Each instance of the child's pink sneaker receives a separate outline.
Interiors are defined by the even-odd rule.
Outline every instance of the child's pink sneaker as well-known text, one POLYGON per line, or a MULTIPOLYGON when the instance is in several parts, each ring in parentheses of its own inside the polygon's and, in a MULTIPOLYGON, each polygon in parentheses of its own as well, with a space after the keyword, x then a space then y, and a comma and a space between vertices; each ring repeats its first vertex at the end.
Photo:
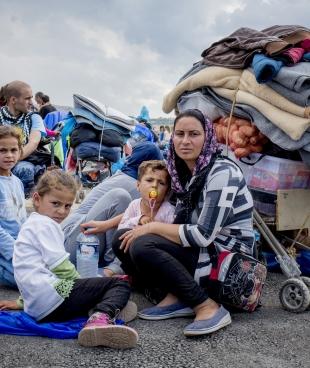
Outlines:
POLYGON ((108 315, 100 312, 96 312, 89 318, 84 328, 80 332, 78 337, 78 341, 81 345, 90 347, 95 346, 106 346, 106 347, 122 349, 129 348, 136 346, 138 340, 138 336, 137 332, 133 329, 127 326, 123 325, 116 325, 113 320, 112 322, 108 315))

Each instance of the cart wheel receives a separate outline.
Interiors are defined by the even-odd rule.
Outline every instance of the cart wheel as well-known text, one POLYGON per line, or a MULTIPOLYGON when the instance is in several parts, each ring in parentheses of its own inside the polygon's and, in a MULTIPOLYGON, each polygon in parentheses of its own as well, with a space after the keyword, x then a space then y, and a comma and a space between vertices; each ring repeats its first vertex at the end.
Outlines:
POLYGON ((285 281, 282 285, 279 293, 279 297, 283 308, 291 312, 298 313, 302 312, 306 310, 310 303, 310 292, 308 288, 305 283, 301 280, 296 278, 292 278, 285 281))
POLYGON ((301 277, 302 281, 305 283, 308 288, 310 288, 310 277, 302 276, 301 277))
MULTIPOLYGON (((301 277, 302 281, 305 283, 309 290, 310 290, 310 277, 302 276, 301 277)), ((310 305, 309 303, 308 310, 310 309, 310 305)))

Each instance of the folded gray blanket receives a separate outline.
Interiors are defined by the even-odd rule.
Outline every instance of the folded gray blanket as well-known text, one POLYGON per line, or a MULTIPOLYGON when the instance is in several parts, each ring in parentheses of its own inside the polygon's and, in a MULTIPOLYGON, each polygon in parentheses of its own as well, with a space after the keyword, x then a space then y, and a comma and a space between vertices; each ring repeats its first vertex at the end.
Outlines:
POLYGON ((227 115, 222 109, 218 107, 207 98, 203 94, 200 89, 195 91, 182 94, 177 103, 177 109, 180 113, 186 110, 191 109, 197 109, 203 111, 205 115, 207 115, 210 120, 213 121, 223 116, 227 115))
POLYGON ((202 60, 193 64, 193 65, 190 70, 185 73, 179 80, 177 83, 178 84, 184 80, 185 79, 195 74, 201 70, 207 67, 207 65, 205 64, 203 64, 203 60, 202 60))
POLYGON ((276 77, 271 81, 267 83, 268 86, 291 101, 301 106, 305 107, 310 105, 310 62, 302 62, 290 67, 282 67, 276 77))
POLYGON ((113 123, 121 126, 130 130, 134 130, 135 126, 138 122, 134 119, 122 113, 117 110, 103 104, 95 100, 85 96, 74 94, 73 97, 74 104, 74 108, 83 108, 88 110, 101 119, 109 118, 113 120, 113 123))

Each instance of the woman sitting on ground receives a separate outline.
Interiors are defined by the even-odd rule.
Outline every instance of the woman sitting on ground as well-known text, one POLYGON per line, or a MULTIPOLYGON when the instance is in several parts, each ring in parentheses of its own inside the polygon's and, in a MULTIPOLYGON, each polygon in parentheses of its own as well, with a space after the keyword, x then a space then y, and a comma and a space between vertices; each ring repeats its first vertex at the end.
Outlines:
POLYGON ((221 251, 230 251, 242 254, 253 255, 254 237, 252 219, 253 201, 240 168, 233 162, 221 156, 212 124, 199 110, 187 110, 176 117, 174 124, 168 158, 168 168, 172 182, 172 189, 177 199, 174 225, 153 222, 127 230, 120 230, 114 235, 113 247, 115 254, 121 261, 121 265, 125 272, 148 283, 150 287, 158 287, 166 292, 166 297, 155 307, 145 309, 139 313, 141 319, 157 320, 175 317, 196 315, 194 322, 184 328, 184 334, 188 336, 207 334, 222 328, 231 323, 230 313, 210 297, 207 285, 212 266, 221 251))

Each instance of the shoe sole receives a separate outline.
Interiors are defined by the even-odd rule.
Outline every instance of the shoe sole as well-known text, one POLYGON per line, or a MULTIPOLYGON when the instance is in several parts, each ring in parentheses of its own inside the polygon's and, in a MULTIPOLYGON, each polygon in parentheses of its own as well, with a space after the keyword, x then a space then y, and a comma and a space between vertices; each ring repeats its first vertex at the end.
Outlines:
POLYGON ((78 341, 80 345, 87 347, 103 346, 113 348, 119 349, 123 349, 132 348, 136 346, 138 339, 138 335, 136 331, 130 327, 118 325, 110 325, 112 326, 99 327, 95 327, 85 328, 81 330, 78 336, 78 341))
POLYGON ((218 330, 232 323, 231 316, 229 315, 226 316, 224 316, 219 322, 219 323, 212 327, 207 328, 203 329, 195 330, 185 330, 183 331, 185 336, 198 336, 206 334, 209 334, 218 330))
POLYGON ((145 320, 163 320, 172 318, 187 317, 192 317, 196 314, 192 311, 188 311, 187 307, 186 309, 183 309, 169 313, 166 313, 162 315, 149 315, 138 312, 138 317, 145 320))
POLYGON ((137 317, 137 305, 133 302, 129 300, 125 307, 122 309, 117 317, 117 319, 120 319, 127 323, 133 320, 137 317))

